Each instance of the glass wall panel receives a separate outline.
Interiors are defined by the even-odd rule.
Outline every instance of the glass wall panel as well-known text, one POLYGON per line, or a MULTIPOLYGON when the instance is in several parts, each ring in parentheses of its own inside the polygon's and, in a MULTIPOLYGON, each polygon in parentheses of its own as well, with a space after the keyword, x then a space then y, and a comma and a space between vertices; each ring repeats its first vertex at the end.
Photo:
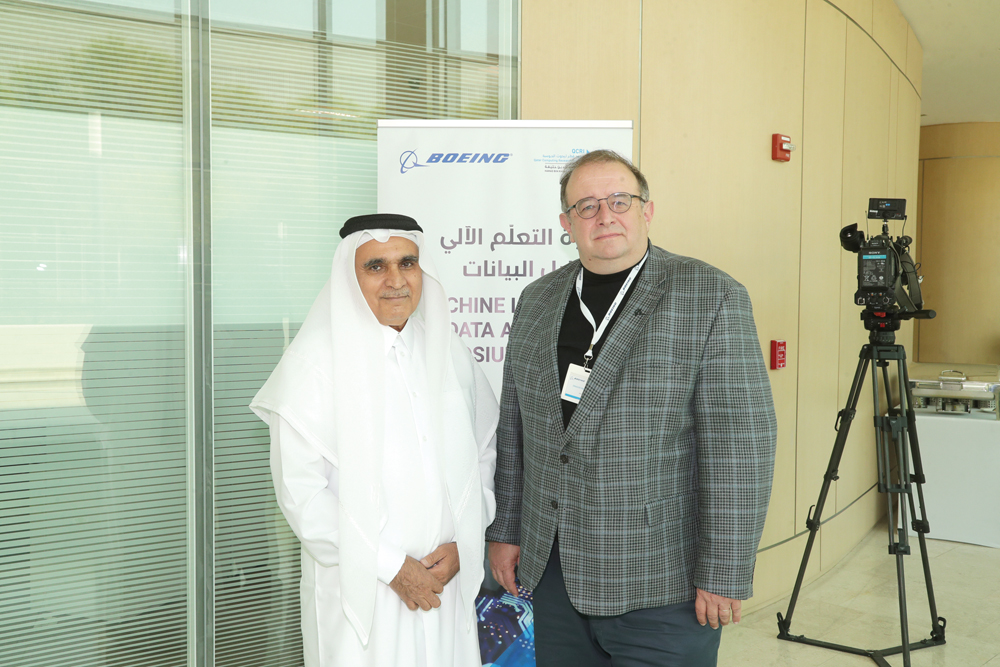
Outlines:
MULTIPOLYGON (((502 116, 498 54, 434 47, 438 25, 427 17, 446 11, 445 3, 407 0, 345 3, 334 2, 317 9, 331 18, 328 32, 305 36, 215 28, 212 35, 213 80, 213 265, 215 340, 216 622, 217 665, 298 665, 301 657, 298 597, 299 546, 276 505, 269 469, 267 428, 246 407, 294 336, 328 275, 341 224, 350 216, 376 211, 376 121, 380 118, 497 118, 502 116)), ((501 22, 494 6, 493 27, 501 22)))
POLYGON ((93 8, 4 1, 0 5, 0 377, 0 591, 0 661, 4 666, 175 665, 186 663, 187 511, 185 403, 185 216, 180 30, 173 14, 130 11, 127 19, 93 8))
POLYGON ((167 0, 0 0, 0 545, 0 666, 181 666, 198 661, 196 646, 206 646, 216 665, 301 665, 298 601, 299 547, 275 504, 268 465, 268 432, 246 407, 295 334, 326 277, 344 219, 374 210, 377 118, 505 118, 513 106, 511 53, 498 53, 516 24, 509 0, 295 0, 289 3, 167 0), (212 361, 199 365, 198 284, 193 279, 201 269, 211 270, 212 361), (185 53, 186 6, 211 6, 210 48, 194 59, 185 53), (213 459, 214 497, 205 512, 191 502, 203 489, 189 487, 191 461, 213 459), (210 128, 211 168, 199 173, 191 115, 210 128), (199 73, 211 83, 211 108, 186 108, 199 73), (194 220, 191 190, 211 186, 211 208, 204 220, 194 220), (200 224, 211 231, 211 246, 197 267, 192 243, 200 224), (203 442, 194 425, 205 407, 213 409, 213 441, 203 442), (214 626, 190 613, 214 593, 214 626), (194 540, 202 519, 214 530, 214 551, 194 540), (211 379, 205 405, 195 404, 200 373, 211 379))
POLYGON ((316 0, 282 0, 278 2, 271 0, 211 0, 211 17, 214 25, 231 24, 242 25, 255 30, 267 30, 282 29, 311 32, 317 29, 316 0))

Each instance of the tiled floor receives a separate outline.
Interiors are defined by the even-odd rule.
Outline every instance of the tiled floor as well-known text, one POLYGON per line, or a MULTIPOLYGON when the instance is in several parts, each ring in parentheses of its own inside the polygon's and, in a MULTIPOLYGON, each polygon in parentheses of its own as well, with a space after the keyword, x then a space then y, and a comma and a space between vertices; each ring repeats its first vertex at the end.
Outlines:
MULTIPOLYGON (((900 645, 895 559, 887 553, 887 533, 885 525, 879 525, 832 570, 802 589, 791 624, 790 634, 867 649, 885 648, 900 645)), ((1000 667, 1000 549, 927 539, 932 578, 939 616, 947 618, 946 645, 927 648, 910 653, 912 667, 1000 667)), ((776 613, 786 614, 788 598, 745 616, 739 626, 724 629, 719 657, 719 667, 752 667, 875 666, 869 658, 777 639, 776 613)), ((913 555, 905 557, 906 586, 911 642, 929 637, 931 626, 917 540, 913 538, 913 555)), ((901 654, 886 659, 893 667, 904 664, 901 654)))

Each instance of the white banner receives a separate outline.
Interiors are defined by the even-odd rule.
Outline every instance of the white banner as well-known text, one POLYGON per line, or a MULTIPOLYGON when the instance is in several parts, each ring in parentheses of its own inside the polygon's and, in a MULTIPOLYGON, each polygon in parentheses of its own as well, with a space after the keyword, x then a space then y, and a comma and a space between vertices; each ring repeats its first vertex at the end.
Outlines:
POLYGON ((426 248, 440 272, 451 304, 453 326, 484 370, 499 398, 507 336, 517 297, 527 284, 579 256, 559 224, 559 179, 565 164, 577 156, 604 147, 631 158, 632 121, 459 121, 378 120, 378 212, 412 215, 425 230, 426 248))

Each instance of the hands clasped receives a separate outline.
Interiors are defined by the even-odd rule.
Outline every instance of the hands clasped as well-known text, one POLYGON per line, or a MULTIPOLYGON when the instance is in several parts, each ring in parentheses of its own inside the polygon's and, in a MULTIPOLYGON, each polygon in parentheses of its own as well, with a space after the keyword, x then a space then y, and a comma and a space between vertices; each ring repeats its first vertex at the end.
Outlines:
POLYGON ((443 592, 444 587, 460 569, 457 543, 452 542, 440 546, 419 561, 409 556, 406 557, 400 570, 389 585, 410 610, 421 609, 425 611, 439 607, 441 603, 438 595, 443 592))

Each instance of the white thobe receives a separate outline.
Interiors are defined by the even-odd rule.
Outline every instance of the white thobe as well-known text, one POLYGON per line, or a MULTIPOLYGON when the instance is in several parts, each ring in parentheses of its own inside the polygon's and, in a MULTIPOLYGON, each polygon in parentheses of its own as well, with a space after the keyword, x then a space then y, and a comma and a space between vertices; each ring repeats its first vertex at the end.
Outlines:
MULTIPOLYGON (((407 555, 419 560, 456 536, 440 465, 438 444, 429 436, 424 361, 411 351, 423 349, 423 324, 414 318, 399 333, 385 326, 385 430, 380 507, 385 508, 380 520, 377 588, 374 617, 367 647, 363 644, 343 612, 340 598, 338 536, 338 464, 324 457, 278 414, 271 422, 271 463, 280 507, 303 546, 301 592, 305 667, 440 667, 481 666, 476 623, 468 624, 466 616, 475 612, 462 606, 460 580, 457 574, 444 588, 439 609, 411 611, 389 586, 407 555)), ((491 457, 480 452, 483 474, 492 474, 491 457)))

